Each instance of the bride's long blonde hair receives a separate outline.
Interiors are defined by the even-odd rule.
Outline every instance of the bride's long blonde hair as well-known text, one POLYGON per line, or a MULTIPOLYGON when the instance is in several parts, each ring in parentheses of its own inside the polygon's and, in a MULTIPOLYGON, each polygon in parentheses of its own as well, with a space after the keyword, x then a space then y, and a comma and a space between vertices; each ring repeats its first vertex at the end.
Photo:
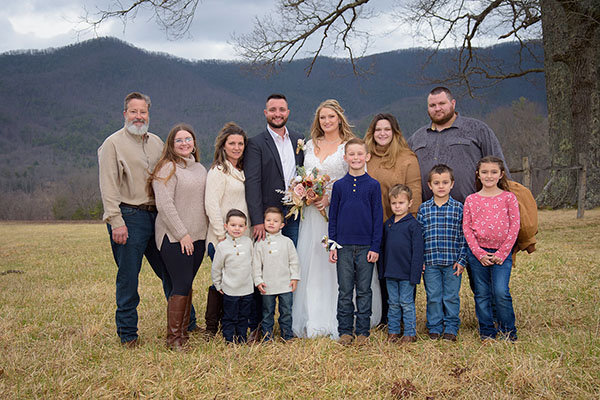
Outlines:
POLYGON ((334 99, 327 99, 320 104, 316 110, 313 122, 311 128, 311 139, 313 140, 313 144, 315 148, 319 149, 318 143, 318 139, 325 136, 325 134, 320 125, 319 116, 320 113, 323 108, 327 108, 332 110, 337 114, 339 121, 339 131, 342 142, 346 142, 355 136, 351 129, 351 126, 348 122, 344 114, 344 110, 340 105, 338 101, 334 99))

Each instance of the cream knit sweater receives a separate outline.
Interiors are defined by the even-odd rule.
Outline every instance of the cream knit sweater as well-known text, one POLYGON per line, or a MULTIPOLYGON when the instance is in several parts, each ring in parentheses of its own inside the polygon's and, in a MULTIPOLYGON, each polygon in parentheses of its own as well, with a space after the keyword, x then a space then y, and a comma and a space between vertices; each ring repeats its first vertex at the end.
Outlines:
MULTIPOLYGON (((214 167, 209 170, 206 184, 207 190, 205 200, 205 207, 209 222, 206 244, 212 242, 215 246, 221 240, 225 238, 225 231, 224 226, 226 213, 232 209, 238 209, 243 212, 249 218, 245 195, 245 179, 244 172, 235 168, 228 160, 227 162, 229 170, 228 174, 224 173, 222 167, 214 167)), ((245 235, 249 237, 251 230, 247 228, 245 235)), ((248 227, 252 226, 248 219, 247 224, 248 227)))

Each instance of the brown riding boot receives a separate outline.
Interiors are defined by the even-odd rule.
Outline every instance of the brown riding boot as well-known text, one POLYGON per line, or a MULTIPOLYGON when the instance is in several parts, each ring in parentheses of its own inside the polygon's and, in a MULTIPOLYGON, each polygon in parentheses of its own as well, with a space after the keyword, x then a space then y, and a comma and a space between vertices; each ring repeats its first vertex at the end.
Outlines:
MULTIPOLYGON (((173 295, 168 299, 167 312, 167 334, 166 343, 169 348, 179 350, 183 349, 183 345, 185 344, 183 337, 183 332, 187 325, 184 321, 184 317, 189 296, 173 295)), ((189 316, 188 321, 189 323, 189 316)))
POLYGON ((221 320, 223 312, 223 295, 216 290, 213 285, 209 289, 207 297, 207 303, 205 315, 206 331, 209 335, 214 336, 217 334, 219 328, 219 324, 221 320))
POLYGON ((188 293, 186 305, 183 318, 182 329, 182 335, 181 333, 182 341, 182 345, 186 345, 189 339, 189 332, 187 328, 189 326, 192 303, 192 294, 193 290, 191 288, 189 293, 188 293))

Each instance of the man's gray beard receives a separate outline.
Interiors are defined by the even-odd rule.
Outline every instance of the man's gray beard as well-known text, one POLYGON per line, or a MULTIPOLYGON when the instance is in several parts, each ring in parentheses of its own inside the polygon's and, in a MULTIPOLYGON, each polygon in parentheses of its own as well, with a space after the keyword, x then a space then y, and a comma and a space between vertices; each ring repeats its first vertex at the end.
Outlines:
POLYGON ((132 134, 137 136, 141 136, 147 133, 149 128, 149 124, 147 121, 144 125, 137 127, 134 123, 134 122, 127 120, 125 120, 125 127, 128 132, 132 134))

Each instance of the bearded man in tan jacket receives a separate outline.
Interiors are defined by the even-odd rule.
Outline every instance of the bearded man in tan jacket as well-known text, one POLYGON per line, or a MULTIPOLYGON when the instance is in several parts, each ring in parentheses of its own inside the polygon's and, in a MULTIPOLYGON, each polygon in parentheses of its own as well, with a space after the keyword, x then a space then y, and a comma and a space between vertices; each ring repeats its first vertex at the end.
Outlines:
MULTIPOLYGON (((171 284, 165 271, 165 267, 155 243, 155 221, 157 213, 154 199, 146 190, 146 184, 149 174, 154 167, 163 150, 163 142, 158 136, 148 132, 150 100, 148 96, 134 91, 126 96, 124 103, 124 127, 110 135, 98 149, 99 173, 100 190, 104 209, 103 219, 107 224, 113 255, 118 268, 116 279, 116 299, 117 307, 115 319, 119 336, 123 345, 127 347, 134 347, 138 345, 137 323, 138 319, 137 309, 140 299, 138 292, 138 279, 143 257, 145 256, 153 270, 163 283, 163 289, 167 298, 171 290, 171 284)), ((193 306, 188 330, 196 330, 195 314, 193 306)))

